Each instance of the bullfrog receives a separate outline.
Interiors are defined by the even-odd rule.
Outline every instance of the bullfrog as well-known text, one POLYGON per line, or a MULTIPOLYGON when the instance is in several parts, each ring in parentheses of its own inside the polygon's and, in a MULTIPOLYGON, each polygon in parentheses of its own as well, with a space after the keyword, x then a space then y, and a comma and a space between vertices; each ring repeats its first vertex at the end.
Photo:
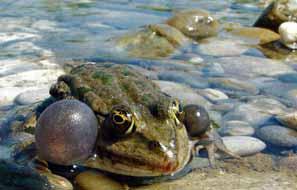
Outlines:
POLYGON ((183 107, 178 100, 162 92, 159 87, 150 80, 140 73, 128 66, 111 63, 98 63, 96 64, 84 64, 73 69, 69 74, 60 76, 57 81, 50 89, 50 93, 56 100, 71 99, 77 99, 87 104, 94 112, 98 120, 99 126, 96 147, 94 147, 94 154, 82 164, 92 168, 97 168, 110 173, 126 176, 145 177, 154 177, 159 176, 174 175, 183 169, 190 161, 192 157, 199 148, 206 148, 211 165, 214 166, 214 153, 216 148, 234 157, 239 158, 227 149, 218 135, 210 126, 210 120, 206 111, 200 105, 187 105, 183 107))
MULTIPOLYGON (((141 185, 176 179, 190 172, 197 162, 197 153, 202 148, 207 150, 211 167, 215 165, 214 160, 215 149, 218 149, 235 158, 240 158, 226 148, 220 137, 210 125, 210 119, 205 109, 198 105, 188 105, 182 106, 178 100, 162 92, 156 84, 129 66, 115 63, 100 62, 96 64, 86 64, 73 68, 68 74, 60 76, 50 90, 51 97, 41 103, 38 107, 28 114, 28 117, 22 125, 18 127, 16 132, 23 131, 37 135, 38 123, 47 109, 57 103, 67 100, 73 100, 85 104, 94 114, 99 133, 95 135, 95 142, 91 152, 84 160, 63 165, 56 165, 46 158, 42 158, 40 153, 36 153, 33 144, 20 150, 13 162, 0 162, 0 172, 1 178, 0 187, 23 187, 23 181, 30 181, 25 185, 30 189, 74 189, 68 179, 74 179, 75 175, 87 170, 94 170, 99 171, 118 180, 122 180, 130 185, 141 185), (75 174, 71 173, 74 168, 75 174), (37 125, 37 129, 33 128, 37 125)), ((89 117, 79 117, 79 114, 75 114, 77 125, 85 125, 89 117)), ((61 123, 61 127, 69 126, 70 121, 66 117, 61 123)), ((76 141, 87 142, 83 139, 90 136, 78 135, 76 141)), ((44 136, 51 137, 55 134, 50 132, 44 136)), ((58 158, 64 153, 54 152, 58 158)), ((79 110, 73 110, 72 113, 79 113, 79 110)), ((67 114, 69 110, 61 109, 67 114)), ((48 121, 54 119, 47 116, 48 121)))

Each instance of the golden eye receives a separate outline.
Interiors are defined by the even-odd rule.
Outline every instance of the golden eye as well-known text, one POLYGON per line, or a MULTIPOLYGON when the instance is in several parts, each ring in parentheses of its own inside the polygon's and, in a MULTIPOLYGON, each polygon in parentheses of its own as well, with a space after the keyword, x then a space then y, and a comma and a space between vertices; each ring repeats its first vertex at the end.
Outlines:
POLYGON ((108 127, 112 133, 112 135, 119 136, 124 136, 130 134, 135 131, 135 117, 129 109, 124 106, 116 106, 118 107, 114 107, 110 113, 109 120, 108 124, 107 122, 108 127))

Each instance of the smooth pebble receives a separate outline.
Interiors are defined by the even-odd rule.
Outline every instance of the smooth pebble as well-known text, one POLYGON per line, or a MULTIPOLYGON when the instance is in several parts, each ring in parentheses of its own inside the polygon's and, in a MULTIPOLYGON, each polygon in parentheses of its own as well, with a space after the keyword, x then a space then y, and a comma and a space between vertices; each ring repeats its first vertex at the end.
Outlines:
POLYGON ((239 121, 233 120, 234 121, 229 121, 225 123, 223 127, 219 129, 219 131, 220 135, 225 136, 251 136, 255 133, 255 129, 248 123, 243 121, 239 121))
POLYGON ((261 139, 266 142, 276 146, 283 147, 291 148, 297 146, 297 131, 293 130, 294 129, 285 128, 284 126, 276 125, 267 125, 256 130, 256 135, 261 139))
POLYGON ((227 137, 222 137, 224 143, 229 150, 241 156, 246 156, 255 154, 260 152, 266 148, 266 144, 260 140, 256 138, 252 137, 244 136, 231 136, 227 137))

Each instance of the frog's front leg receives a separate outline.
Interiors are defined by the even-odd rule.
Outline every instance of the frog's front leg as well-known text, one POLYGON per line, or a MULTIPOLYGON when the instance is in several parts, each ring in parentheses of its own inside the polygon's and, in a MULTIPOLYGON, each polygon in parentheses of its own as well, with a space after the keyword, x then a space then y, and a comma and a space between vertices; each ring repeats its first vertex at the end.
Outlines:
POLYGON ((55 98, 59 100, 64 99, 72 99, 74 98, 84 102, 90 106, 92 110, 96 113, 103 114, 103 115, 108 113, 108 111, 105 103, 103 102, 101 98, 96 95, 89 86, 85 85, 79 78, 72 75, 63 75, 58 78, 58 79, 57 83, 53 84, 50 90, 50 94, 55 98))
POLYGON ((234 158, 240 158, 240 157, 228 149, 224 144, 222 139, 216 131, 212 128, 209 116, 207 112, 203 107, 196 105, 188 105, 183 108, 182 114, 180 117, 186 127, 189 137, 194 143, 194 148, 196 154, 200 149, 205 148, 208 154, 208 157, 211 167, 215 167, 215 152, 218 150, 234 158))

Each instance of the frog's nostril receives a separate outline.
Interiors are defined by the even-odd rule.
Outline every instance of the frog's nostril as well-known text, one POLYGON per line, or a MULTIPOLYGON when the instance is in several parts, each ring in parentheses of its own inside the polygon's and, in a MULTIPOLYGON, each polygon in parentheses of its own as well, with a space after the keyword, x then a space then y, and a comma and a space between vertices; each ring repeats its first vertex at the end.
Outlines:
POLYGON ((158 141, 154 140, 153 140, 149 142, 149 149, 152 150, 161 150, 161 145, 158 141))

